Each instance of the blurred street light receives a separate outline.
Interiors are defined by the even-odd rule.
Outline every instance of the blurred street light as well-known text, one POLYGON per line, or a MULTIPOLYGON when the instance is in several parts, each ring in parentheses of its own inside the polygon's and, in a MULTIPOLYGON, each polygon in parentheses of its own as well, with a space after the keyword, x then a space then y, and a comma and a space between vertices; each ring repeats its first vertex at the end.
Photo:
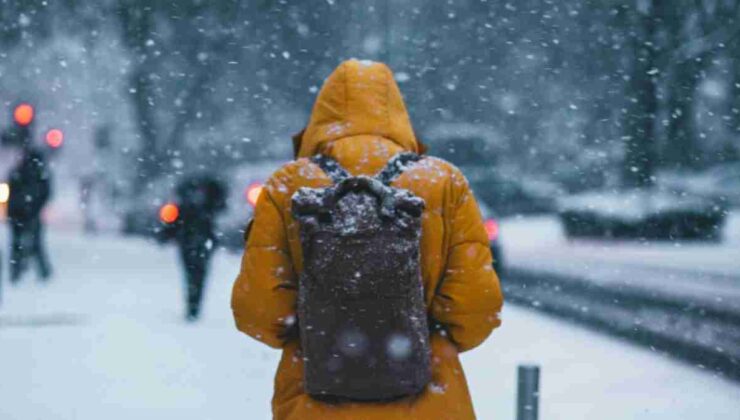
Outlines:
POLYGON ((22 103, 15 108, 13 115, 16 123, 22 126, 26 126, 30 124, 33 120, 34 114, 34 108, 30 105, 26 103, 22 103))
POLYGON ((256 182, 251 184, 247 187, 246 194, 247 201, 253 206, 256 206, 258 200, 264 187, 262 183, 256 182))
POLYGON ((48 146, 54 149, 61 147, 64 141, 64 135, 62 131, 58 129, 52 129, 47 132, 45 139, 48 146))
POLYGON ((497 239, 499 234, 499 226, 497 221, 493 219, 487 219, 484 223, 484 227, 486 231, 489 241, 493 241, 497 239))
POLYGON ((174 203, 168 203, 163 206, 160 210, 159 216, 161 221, 168 224, 174 223, 179 217, 179 208, 174 203))

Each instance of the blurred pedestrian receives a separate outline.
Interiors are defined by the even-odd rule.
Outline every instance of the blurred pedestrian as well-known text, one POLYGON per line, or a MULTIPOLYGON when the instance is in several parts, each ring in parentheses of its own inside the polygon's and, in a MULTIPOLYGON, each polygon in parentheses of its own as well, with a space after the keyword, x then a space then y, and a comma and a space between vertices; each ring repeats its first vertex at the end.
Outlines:
POLYGON ((98 230, 94 212, 94 196, 97 187, 99 174, 94 173, 82 175, 79 180, 80 207, 82 211, 84 232, 88 234, 95 234, 98 230))
POLYGON ((191 321, 197 320, 199 316, 210 259, 216 245, 215 224, 216 215, 226 209, 226 188, 223 183, 210 173, 187 177, 178 184, 176 190, 177 202, 176 213, 169 222, 163 229, 161 234, 164 239, 174 239, 178 245, 181 262, 185 276, 186 294, 186 320, 191 321))
POLYGON ((42 210, 48 202, 52 194, 51 181, 51 175, 45 158, 42 152, 31 145, 27 138, 22 144, 22 156, 18 165, 12 169, 8 177, 10 194, 7 210, 7 215, 11 233, 10 270, 10 280, 14 283, 18 282, 31 261, 35 261, 40 278, 46 281, 51 275, 51 269, 45 247, 44 238, 44 226, 41 217, 42 210))

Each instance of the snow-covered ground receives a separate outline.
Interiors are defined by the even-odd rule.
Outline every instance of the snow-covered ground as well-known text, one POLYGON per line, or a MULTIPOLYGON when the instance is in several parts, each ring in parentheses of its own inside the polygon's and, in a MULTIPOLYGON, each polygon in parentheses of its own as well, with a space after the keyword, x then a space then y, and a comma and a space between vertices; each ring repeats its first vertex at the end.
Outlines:
POLYGON ((722 242, 646 242, 631 241, 567 240, 556 216, 517 218, 501 221, 501 236, 505 260, 508 265, 529 270, 544 271, 586 279, 600 284, 643 289, 647 292, 659 291, 664 294, 684 299, 711 302, 740 309, 740 211, 735 211, 729 215, 724 229, 722 242))
MULTIPOLYGON (((230 288, 240 262, 237 256, 219 253, 215 260, 205 304, 204 320, 193 326, 181 321, 182 286, 174 251, 139 240, 110 237, 85 237, 69 231, 54 231, 50 238, 57 277, 45 286, 30 278, 13 289, 5 281, 0 316, 0 419, 130 419, 134 418, 221 419, 269 419, 272 378, 279 354, 235 331, 229 308, 230 288)), ((516 364, 532 362, 542 365, 541 419, 740 419, 740 386, 653 352, 509 305, 504 312, 504 325, 487 343, 463 357, 479 419, 514 419, 516 364)), ((0 227, 0 241, 5 244, 8 232, 0 227)))

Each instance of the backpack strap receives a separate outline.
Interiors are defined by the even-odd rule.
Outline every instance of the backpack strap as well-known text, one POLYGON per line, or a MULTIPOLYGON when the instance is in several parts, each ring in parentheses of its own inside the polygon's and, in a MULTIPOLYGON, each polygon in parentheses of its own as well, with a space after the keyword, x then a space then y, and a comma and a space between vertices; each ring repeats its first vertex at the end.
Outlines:
POLYGON ((403 152, 396 155, 389 160, 385 168, 374 177, 384 184, 389 185, 409 167, 409 165, 422 159, 422 156, 411 152, 403 152))
POLYGON ((335 184, 351 176, 335 159, 325 155, 317 154, 311 158, 311 161, 319 166, 332 180, 335 184))

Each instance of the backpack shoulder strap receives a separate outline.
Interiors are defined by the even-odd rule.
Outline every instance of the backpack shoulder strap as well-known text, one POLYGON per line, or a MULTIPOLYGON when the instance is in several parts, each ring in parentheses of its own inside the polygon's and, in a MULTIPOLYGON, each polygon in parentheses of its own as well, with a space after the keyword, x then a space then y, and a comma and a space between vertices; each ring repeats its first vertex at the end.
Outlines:
POLYGON ((331 178, 334 183, 337 183, 351 176, 348 171, 341 166, 336 160, 330 157, 325 155, 317 154, 311 158, 311 161, 316 164, 331 178))
POLYGON ((417 162, 422 159, 422 156, 411 152, 403 152, 396 155, 389 160, 385 168, 374 177, 384 184, 389 185, 408 168, 410 164, 417 162))

